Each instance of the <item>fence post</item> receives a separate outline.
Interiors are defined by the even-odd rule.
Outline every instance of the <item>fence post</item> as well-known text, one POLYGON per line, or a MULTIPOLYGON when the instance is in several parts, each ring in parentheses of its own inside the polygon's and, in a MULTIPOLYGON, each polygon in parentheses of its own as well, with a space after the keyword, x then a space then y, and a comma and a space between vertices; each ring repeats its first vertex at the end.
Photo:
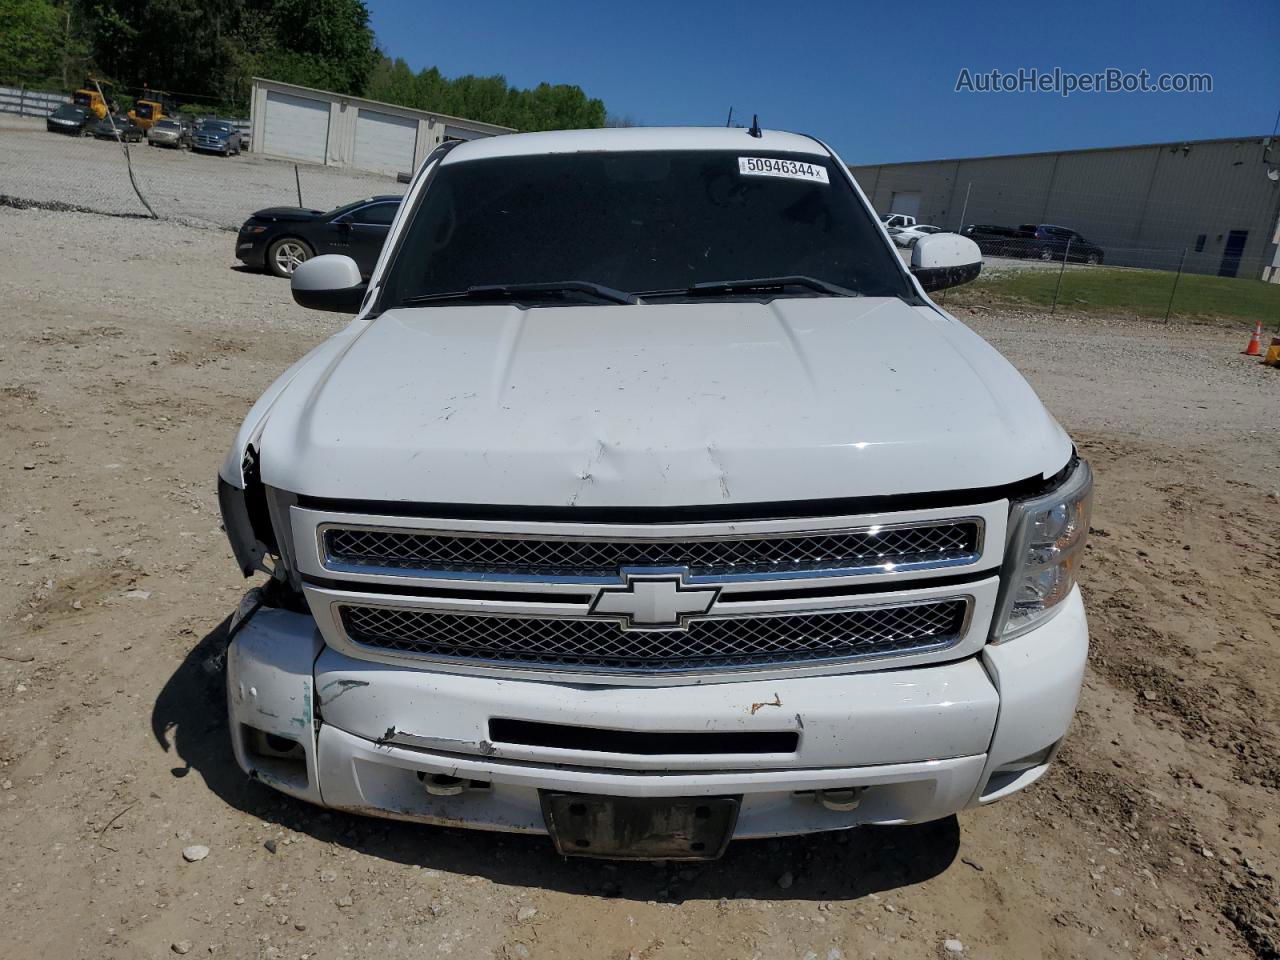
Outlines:
POLYGON ((1183 247, 1178 269, 1173 283, 1164 319, 1164 323, 1168 323, 1170 319, 1172 305, 1174 300, 1178 283, 1184 266, 1187 249, 1183 247))
POLYGON ((1072 238, 1068 237, 1067 244, 1064 253, 1062 263, 1057 281, 1051 313, 1056 313, 1056 308, 1058 301, 1063 275, 1068 257, 1072 238))
POLYGON ((969 181, 966 188, 966 192, 961 212, 960 221, 957 227, 957 232, 962 234, 964 227, 964 221, 965 221, 972 183, 972 181, 969 181))
POLYGON ((298 207, 303 207, 302 195, 300 183, 300 178, 298 166, 295 162, 294 166, 296 189, 297 187, 298 207))
POLYGON ((20 85, 20 95, 18 117, 25 117, 25 82, 20 85))

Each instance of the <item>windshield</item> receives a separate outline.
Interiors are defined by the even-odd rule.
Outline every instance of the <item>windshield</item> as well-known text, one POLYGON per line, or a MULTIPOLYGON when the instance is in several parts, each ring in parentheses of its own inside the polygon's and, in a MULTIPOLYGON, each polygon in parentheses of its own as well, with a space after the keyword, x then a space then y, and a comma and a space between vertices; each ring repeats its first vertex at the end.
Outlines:
POLYGON ((230 133, 231 129, 230 125, 222 122, 206 121, 200 125, 199 130, 206 133, 230 133))
POLYGON ((169 120, 159 120, 156 125, 157 128, 163 130, 177 130, 181 128, 177 121, 169 120))
POLYGON ((56 109, 51 116, 60 119, 78 119, 83 116, 84 111, 80 108, 64 104, 56 109))
POLYGON ((91 97, 89 93, 77 91, 73 96, 74 103, 81 106, 88 106, 91 102, 91 97))
POLYGON ((371 197, 367 197, 347 203, 341 206, 331 209, 325 213, 326 218, 335 218, 358 208, 373 201, 375 198, 371 197))
MULTIPOLYGON (((694 285, 759 278, 808 278, 866 296, 911 296, 897 257, 884 243, 877 224, 831 159, 799 154, 763 154, 746 147, 741 151, 674 151, 550 154, 457 162, 439 166, 410 222, 385 282, 383 305, 391 307, 413 299, 479 287, 579 281, 630 293, 686 290, 694 285)), ((788 284, 785 295, 812 296, 822 292, 811 284, 788 284)), ((751 290, 722 295, 760 296, 751 290)))
POLYGON ((135 104, 135 113, 138 118, 146 119, 152 117, 153 108, 152 104, 144 101, 140 101, 135 104))

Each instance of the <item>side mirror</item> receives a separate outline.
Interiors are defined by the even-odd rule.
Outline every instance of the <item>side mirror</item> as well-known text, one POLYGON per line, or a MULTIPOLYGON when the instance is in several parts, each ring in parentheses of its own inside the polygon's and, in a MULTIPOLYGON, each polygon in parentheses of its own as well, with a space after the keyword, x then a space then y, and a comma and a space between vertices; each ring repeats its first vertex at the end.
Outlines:
POLYGON ((296 302, 306 308, 326 311, 355 314, 359 312, 367 287, 354 260, 344 255, 321 255, 306 261, 297 267, 291 276, 291 292, 296 302))
POLYGON ((968 238, 952 233, 941 233, 922 237, 912 249, 910 270, 926 292, 948 288, 970 282, 979 276, 982 266, 982 255, 978 245, 968 238))

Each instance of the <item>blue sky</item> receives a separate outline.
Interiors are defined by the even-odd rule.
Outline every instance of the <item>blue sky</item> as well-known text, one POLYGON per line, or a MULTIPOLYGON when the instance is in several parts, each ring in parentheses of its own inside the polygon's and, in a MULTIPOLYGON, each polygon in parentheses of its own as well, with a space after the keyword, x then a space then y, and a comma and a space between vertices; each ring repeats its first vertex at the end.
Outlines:
POLYGON ((446 76, 503 74, 513 86, 530 86, 542 81, 572 83, 603 99, 609 111, 648 124, 723 124, 731 104, 738 119, 759 113, 762 125, 820 135, 852 164, 1270 133, 1280 106, 1280 4, 1270 0, 1166 0, 1162 3, 1074 0, 1051 4, 890 0, 873 4, 827 0, 710 2, 535 0, 367 0, 378 41, 387 54, 404 58, 415 70, 435 64, 446 76), (1149 94, 956 93, 960 69, 1015 71, 1021 67, 1089 73, 1111 67, 1134 72, 1212 74, 1213 93, 1149 94))

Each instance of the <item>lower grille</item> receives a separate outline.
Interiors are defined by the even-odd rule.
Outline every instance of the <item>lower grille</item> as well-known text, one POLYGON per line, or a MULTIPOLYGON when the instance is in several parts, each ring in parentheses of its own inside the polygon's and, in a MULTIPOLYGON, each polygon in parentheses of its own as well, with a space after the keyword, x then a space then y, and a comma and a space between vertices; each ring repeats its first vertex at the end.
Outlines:
POLYGON ((381 650, 440 659, 604 671, 669 672, 822 662, 940 650, 957 643, 963 632, 970 602, 963 597, 943 600, 847 611, 692 620, 686 630, 626 631, 615 621, 588 619, 490 616, 353 605, 341 607, 341 621, 349 638, 357 644, 381 650))

